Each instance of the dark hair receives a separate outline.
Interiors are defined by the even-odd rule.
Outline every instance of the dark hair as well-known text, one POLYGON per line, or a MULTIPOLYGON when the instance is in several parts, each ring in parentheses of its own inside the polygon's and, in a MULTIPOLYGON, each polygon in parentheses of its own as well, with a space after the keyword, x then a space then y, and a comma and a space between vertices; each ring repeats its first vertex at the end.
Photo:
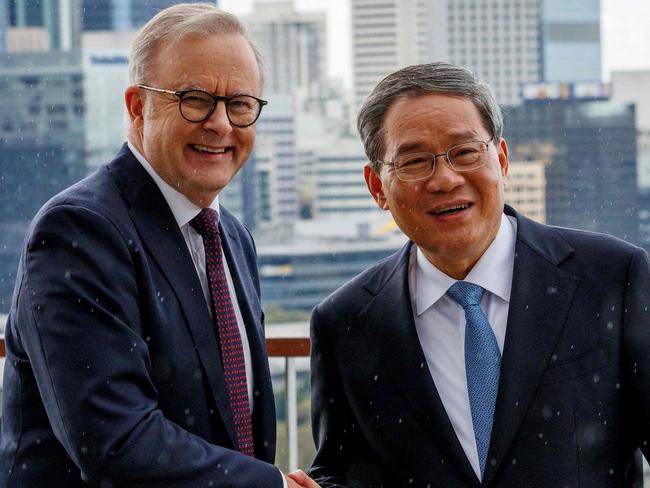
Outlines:
POLYGON ((357 120, 357 127, 363 143, 366 154, 374 170, 380 170, 377 161, 381 159, 385 150, 384 143, 383 122, 387 112, 394 102, 400 99, 425 95, 432 93, 445 93, 470 99, 478 109, 485 126, 494 140, 498 143, 503 131, 503 119, 501 110, 489 86, 480 80, 468 69, 444 62, 414 65, 399 70, 389 75, 378 83, 362 105, 357 120))

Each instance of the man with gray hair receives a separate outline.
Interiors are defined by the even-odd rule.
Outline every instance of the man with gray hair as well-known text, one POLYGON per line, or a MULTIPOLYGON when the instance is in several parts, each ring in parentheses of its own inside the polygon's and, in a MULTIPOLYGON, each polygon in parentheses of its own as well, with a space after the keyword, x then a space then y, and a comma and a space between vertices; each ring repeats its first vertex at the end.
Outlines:
MULTIPOLYGON (((253 148, 256 121, 264 105, 259 57, 236 18, 207 4, 180 4, 162 11, 143 27, 133 44, 129 85, 124 95, 129 118, 128 140, 114 160, 47 203, 33 219, 23 252, 6 333, 7 354, 0 449, 0 487, 153 487, 289 488, 300 486, 274 467, 276 432, 274 401, 266 352, 255 250, 250 233, 219 203, 219 194, 245 163, 253 148)), ((313 488, 315 483, 303 476, 302 483, 313 488)))
POLYGON ((401 250, 350 281, 317 306, 312 315, 312 415, 317 454, 310 473, 323 487, 533 488, 586 487, 610 488, 628 486, 634 451, 640 447, 647 459, 650 451, 650 267, 646 253, 638 247, 605 235, 543 225, 530 220, 503 203, 509 163, 501 112, 489 88, 466 69, 444 63, 410 66, 388 76, 377 85, 359 112, 358 126, 369 161, 363 170, 368 188, 379 207, 390 212, 397 225, 411 239, 401 250))

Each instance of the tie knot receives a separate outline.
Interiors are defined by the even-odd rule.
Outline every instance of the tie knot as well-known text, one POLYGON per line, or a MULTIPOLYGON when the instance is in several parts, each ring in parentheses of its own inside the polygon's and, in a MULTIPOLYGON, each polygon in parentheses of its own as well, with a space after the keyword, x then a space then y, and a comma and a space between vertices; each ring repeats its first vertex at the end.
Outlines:
POLYGON ((479 305, 485 290, 481 286, 465 281, 458 281, 452 285, 447 292, 448 295, 464 309, 469 306, 475 305, 479 305))
POLYGON ((218 226, 219 216, 218 212, 211 208, 204 208, 190 221, 190 225, 202 236, 212 236, 218 234, 218 226))

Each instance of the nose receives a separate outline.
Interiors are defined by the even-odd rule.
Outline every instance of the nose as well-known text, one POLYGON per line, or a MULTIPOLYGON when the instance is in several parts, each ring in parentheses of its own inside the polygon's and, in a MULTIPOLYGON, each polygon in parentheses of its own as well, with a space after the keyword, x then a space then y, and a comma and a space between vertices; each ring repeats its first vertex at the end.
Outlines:
POLYGON ((228 118, 225 102, 219 100, 216 104, 214 111, 208 119, 203 122, 203 127, 220 135, 224 135, 233 130, 233 128, 228 118))
POLYGON ((450 166, 444 154, 436 157, 436 163, 433 172, 426 181, 426 187, 429 191, 434 192, 438 191, 443 192, 450 192, 457 188, 465 183, 465 178, 462 173, 456 171, 450 166))

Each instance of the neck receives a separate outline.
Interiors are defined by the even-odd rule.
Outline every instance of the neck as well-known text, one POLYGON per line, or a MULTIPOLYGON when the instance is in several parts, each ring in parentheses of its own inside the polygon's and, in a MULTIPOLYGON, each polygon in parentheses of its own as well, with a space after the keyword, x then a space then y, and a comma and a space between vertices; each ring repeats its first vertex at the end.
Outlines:
POLYGON ((457 280, 463 280, 469 273, 478 261, 480 257, 454 261, 455 262, 441 262, 432 255, 428 251, 421 249, 427 260, 443 273, 457 280))

